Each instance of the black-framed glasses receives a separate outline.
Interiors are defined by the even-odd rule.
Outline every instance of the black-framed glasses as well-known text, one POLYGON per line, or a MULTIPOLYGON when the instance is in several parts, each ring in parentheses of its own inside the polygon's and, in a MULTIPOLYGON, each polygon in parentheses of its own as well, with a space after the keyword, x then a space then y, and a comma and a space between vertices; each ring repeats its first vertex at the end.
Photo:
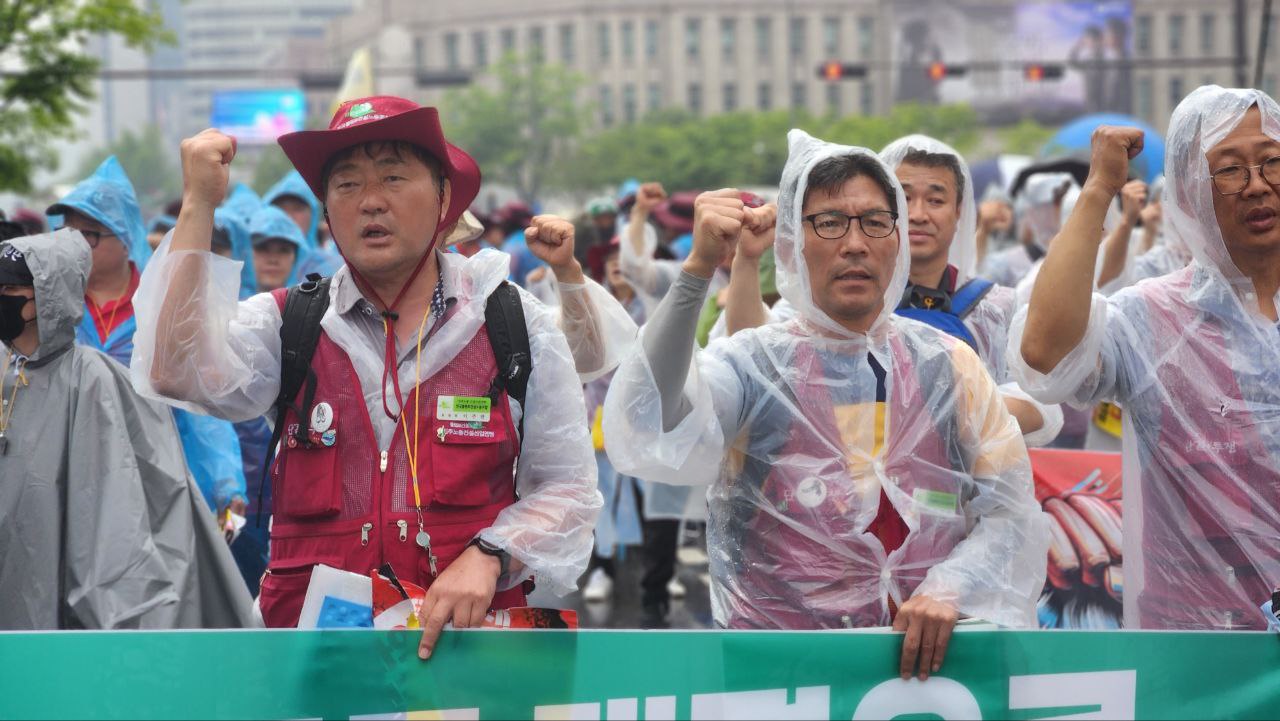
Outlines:
POLYGON ((103 237, 115 237, 114 233, 109 231, 77 230, 85 239, 91 249, 96 249, 103 237))
POLYGON ((874 210, 858 215, 851 215, 837 211, 827 211, 804 216, 803 220, 810 223, 819 237, 830 240, 838 240, 846 235, 853 220, 857 220, 862 232, 869 238, 883 238, 891 235, 896 228, 898 213, 886 210, 874 210))
POLYGON ((1280 154, 1267 159, 1257 165, 1233 165, 1222 168, 1210 174, 1213 184, 1220 195, 1232 195, 1241 193, 1246 189, 1251 181, 1253 169, 1260 169, 1261 176, 1268 183, 1274 185, 1280 185, 1280 154))

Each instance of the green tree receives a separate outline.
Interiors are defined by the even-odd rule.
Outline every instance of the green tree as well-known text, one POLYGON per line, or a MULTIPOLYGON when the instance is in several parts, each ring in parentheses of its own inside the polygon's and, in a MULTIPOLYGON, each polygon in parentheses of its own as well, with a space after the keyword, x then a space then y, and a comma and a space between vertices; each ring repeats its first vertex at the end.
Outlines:
POLYGON ((85 158, 73 177, 67 178, 68 182, 75 182, 92 174, 101 162, 111 155, 115 155, 133 183, 142 208, 153 210, 180 196, 182 187, 180 173, 173 153, 157 126, 146 126, 137 134, 127 131, 115 142, 93 152, 85 158))
POLYGON ((1000 130, 997 134, 1004 153, 1037 156, 1055 133, 1055 129, 1044 126, 1034 120, 1024 119, 1017 124, 1000 130))
POLYGON ((512 185, 523 199, 530 202, 537 198, 550 168, 580 136, 591 112, 577 105, 574 99, 585 81, 582 76, 562 66, 509 54, 488 69, 482 81, 448 93, 444 102, 447 136, 474 157, 488 177, 512 185))
POLYGON ((0 190, 29 191, 34 170, 57 167, 56 142, 73 136, 73 115, 84 111, 84 103, 93 97, 92 81, 99 68, 98 60, 84 52, 85 42, 94 34, 117 34, 130 46, 149 50, 157 42, 170 42, 173 36, 164 29, 161 15, 141 9, 134 0, 44 0, 40 2, 0 0, 0 69, 0 138, 0 190))
POLYGON ((276 143, 265 148, 256 163, 250 185, 261 196, 283 177, 294 169, 292 163, 276 143))

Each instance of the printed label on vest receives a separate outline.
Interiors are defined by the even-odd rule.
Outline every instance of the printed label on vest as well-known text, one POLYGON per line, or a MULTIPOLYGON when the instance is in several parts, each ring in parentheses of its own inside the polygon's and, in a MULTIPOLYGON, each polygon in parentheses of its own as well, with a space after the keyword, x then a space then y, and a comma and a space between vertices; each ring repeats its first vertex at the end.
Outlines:
POLYGON ((487 397, 443 396, 438 397, 436 416, 439 421, 448 421, 477 422, 485 423, 490 421, 491 399, 487 397))
POLYGON ((933 515, 952 516, 957 515, 957 494, 920 488, 915 488, 912 497, 921 512, 933 515))

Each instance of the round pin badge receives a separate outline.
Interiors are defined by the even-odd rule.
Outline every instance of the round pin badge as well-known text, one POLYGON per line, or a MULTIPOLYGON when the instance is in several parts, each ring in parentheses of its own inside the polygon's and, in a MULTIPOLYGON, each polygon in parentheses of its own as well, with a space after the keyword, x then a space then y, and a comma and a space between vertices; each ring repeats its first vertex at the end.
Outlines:
POLYGON ((826 484, 820 479, 814 477, 803 482, 797 486, 795 493, 795 498, 803 507, 812 509, 818 507, 827 499, 828 491, 826 484))
POLYGON ((310 426, 312 431, 323 434, 331 428, 334 420, 332 406, 326 402, 321 402, 313 407, 310 420, 310 426))
POLYGON ((322 433, 321 438, 322 444, 327 447, 331 447, 335 445, 336 441, 336 430, 330 429, 322 433))

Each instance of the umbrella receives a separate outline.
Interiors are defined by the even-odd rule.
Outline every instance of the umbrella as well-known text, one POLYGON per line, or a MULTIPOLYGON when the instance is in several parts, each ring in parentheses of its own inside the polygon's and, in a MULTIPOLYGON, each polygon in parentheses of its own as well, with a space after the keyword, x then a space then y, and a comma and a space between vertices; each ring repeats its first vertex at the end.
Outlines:
POLYGON ((1131 174, 1150 182, 1163 173, 1165 149, 1164 136, 1142 120, 1127 115, 1110 113, 1083 116, 1067 124, 1054 135, 1041 151, 1041 158, 1059 158, 1066 156, 1087 158, 1093 131, 1100 125, 1111 125, 1137 127, 1145 132, 1144 151, 1131 161, 1131 174))

